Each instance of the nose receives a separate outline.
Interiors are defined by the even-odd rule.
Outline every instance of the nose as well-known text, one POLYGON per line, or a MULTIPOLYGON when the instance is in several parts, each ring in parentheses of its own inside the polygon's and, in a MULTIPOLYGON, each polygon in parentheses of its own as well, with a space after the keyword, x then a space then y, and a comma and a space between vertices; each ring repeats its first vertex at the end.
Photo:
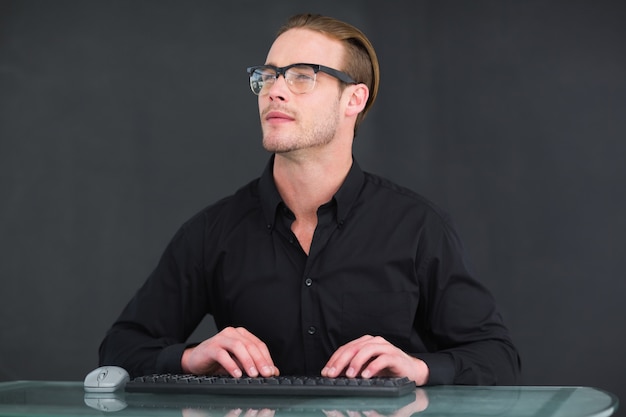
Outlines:
POLYGON ((285 101, 289 90, 284 74, 281 78, 282 74, 278 74, 275 81, 270 87, 268 91, 268 95, 271 101, 277 100, 285 101))

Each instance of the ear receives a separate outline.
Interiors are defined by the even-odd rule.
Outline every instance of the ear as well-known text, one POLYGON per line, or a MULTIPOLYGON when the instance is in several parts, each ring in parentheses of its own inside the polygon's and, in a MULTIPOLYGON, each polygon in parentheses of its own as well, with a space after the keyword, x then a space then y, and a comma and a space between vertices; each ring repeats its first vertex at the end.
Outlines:
POLYGON ((368 99, 369 95, 369 89, 365 84, 361 83, 361 84, 352 85, 347 87, 345 92, 349 94, 348 98, 349 98, 346 108, 346 116, 355 116, 359 114, 364 109, 368 99))

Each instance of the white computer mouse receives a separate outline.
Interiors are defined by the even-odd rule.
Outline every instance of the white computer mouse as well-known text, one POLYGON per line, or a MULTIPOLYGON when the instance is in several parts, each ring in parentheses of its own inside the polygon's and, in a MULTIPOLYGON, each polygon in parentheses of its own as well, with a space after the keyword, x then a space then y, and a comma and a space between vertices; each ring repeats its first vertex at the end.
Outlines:
POLYGON ((84 390, 87 392, 114 392, 120 389, 123 389, 130 378, 128 372, 123 368, 116 366, 102 366, 91 371, 86 377, 84 381, 84 390))

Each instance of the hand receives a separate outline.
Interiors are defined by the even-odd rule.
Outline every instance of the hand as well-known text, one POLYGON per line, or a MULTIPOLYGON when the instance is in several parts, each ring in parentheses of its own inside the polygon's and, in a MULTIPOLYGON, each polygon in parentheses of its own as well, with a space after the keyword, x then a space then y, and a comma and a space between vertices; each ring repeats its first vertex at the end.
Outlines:
POLYGON ((181 360, 181 364, 184 372, 200 375, 228 374, 237 378, 241 377, 244 373, 251 377, 256 377, 260 375, 264 377, 276 376, 280 373, 275 366, 266 345, 254 335, 244 328, 227 327, 220 332, 196 346, 185 350, 181 360))
POLYGON ((331 356, 321 373, 323 377, 336 377, 343 373, 350 378, 358 377, 369 378, 377 376, 408 377, 418 385, 423 385, 428 381, 429 373, 427 365, 421 360, 410 356, 380 336, 365 335, 342 346, 331 356))

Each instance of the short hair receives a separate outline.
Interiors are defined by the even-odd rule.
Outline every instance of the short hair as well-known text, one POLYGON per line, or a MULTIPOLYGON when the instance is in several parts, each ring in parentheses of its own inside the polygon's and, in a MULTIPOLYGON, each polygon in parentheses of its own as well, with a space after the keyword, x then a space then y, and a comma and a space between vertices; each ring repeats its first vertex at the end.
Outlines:
POLYGON ((336 68, 348 74, 359 83, 365 83, 369 90, 368 100, 363 110, 357 117, 354 130, 355 134, 359 125, 373 104, 377 95, 380 77, 379 64, 373 45, 361 30, 352 25, 334 18, 315 14, 298 14, 291 17, 278 31, 277 37, 290 29, 303 28, 319 32, 340 41, 344 44, 346 52, 345 68, 336 68))

